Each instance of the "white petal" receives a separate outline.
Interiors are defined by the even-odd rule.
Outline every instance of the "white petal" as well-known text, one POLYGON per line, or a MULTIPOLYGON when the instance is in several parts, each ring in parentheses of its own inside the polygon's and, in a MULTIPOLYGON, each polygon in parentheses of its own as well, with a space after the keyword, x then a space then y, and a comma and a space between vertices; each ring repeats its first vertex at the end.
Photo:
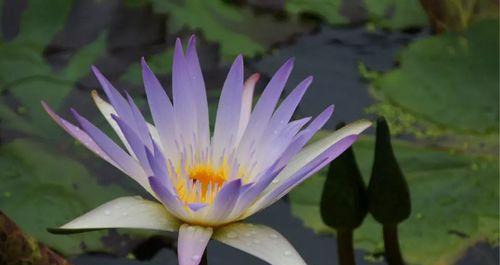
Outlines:
MULTIPOLYGON (((129 144, 120 129, 118 125, 111 115, 117 115, 116 111, 113 106, 100 97, 94 89, 91 94, 94 101, 96 105, 101 113, 112 127, 119 137, 122 142, 123 142, 129 153, 135 156, 131 149, 129 144)), ((154 125, 147 123, 148 128, 151 136, 156 143, 161 143, 160 141, 158 132, 154 125)))
POLYGON ((132 228, 171 231, 177 231, 180 224, 178 220, 166 210, 164 206, 155 202, 143 199, 139 196, 132 196, 128 197, 121 197, 106 203, 83 215, 66 224, 59 228, 49 230, 56 233, 63 233, 80 232, 88 230, 92 230, 114 228, 132 228))
POLYGON ((178 248, 178 253, 179 265, 197 265, 200 263, 202 256, 209 241, 211 237, 213 232, 212 228, 208 227, 195 226, 191 226, 187 224, 183 224, 179 229, 178 248))
POLYGON ((239 249, 255 256, 273 265, 306 265, 304 261, 291 244, 280 234, 272 228, 262 225, 258 225, 239 223, 234 223, 220 228, 215 231, 213 238, 233 247, 239 249))

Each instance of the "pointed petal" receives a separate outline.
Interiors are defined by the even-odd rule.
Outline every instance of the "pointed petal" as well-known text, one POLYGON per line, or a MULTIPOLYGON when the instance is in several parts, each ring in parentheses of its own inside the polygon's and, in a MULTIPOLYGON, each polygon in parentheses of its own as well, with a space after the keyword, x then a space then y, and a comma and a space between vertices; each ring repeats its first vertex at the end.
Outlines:
POLYGON ((197 265, 200 263, 202 256, 211 237, 213 232, 213 229, 209 227, 191 226, 187 224, 182 224, 179 230, 178 247, 178 251, 179 265, 197 265))
POLYGON ((205 85, 196 49, 196 37, 192 35, 188 43, 186 54, 186 58, 189 75, 191 82, 193 86, 195 98, 195 104, 198 115, 198 133, 199 141, 201 145, 200 148, 203 150, 209 143, 210 139, 209 122, 208 105, 205 85))
POLYGON ((169 190, 167 186, 163 185, 161 180, 158 179, 158 177, 149 177, 149 181, 151 188, 154 192, 158 198, 161 203, 166 207, 168 211, 175 215, 179 217, 185 217, 186 213, 181 202, 176 194, 173 193, 173 191, 169 190))
POLYGON ((225 184, 217 194, 209 213, 208 220, 216 222, 222 220, 230 214, 238 199, 240 194, 240 190, 242 183, 241 179, 235 179, 225 184))
POLYGON ((280 159, 279 166, 283 166, 287 164, 289 160, 293 157, 300 151, 313 136, 318 130, 320 130, 329 119, 333 113, 334 106, 332 105, 328 107, 313 120, 307 127, 307 128, 297 134, 292 142, 283 153, 282 157, 280 159))
POLYGON ((258 225, 239 223, 234 223, 220 228, 216 230, 213 237, 221 242, 255 256, 273 265, 307 265, 291 244, 280 234, 272 228, 262 225, 258 225))
POLYGON ((115 120, 112 117, 112 115, 117 115, 118 117, 118 114, 113 106, 107 102, 98 95, 97 91, 93 90, 92 89, 91 95, 96 105, 101 113, 105 118, 110 125, 118 136, 125 147, 130 154, 134 154, 131 148, 115 120))
POLYGON ((235 60, 231 67, 226 80, 224 84, 218 106, 213 141, 213 145, 216 149, 215 154, 216 160, 224 149, 230 150, 232 143, 227 143, 231 138, 234 142, 236 139, 236 133, 238 129, 239 123, 243 90, 243 59, 240 54, 235 60))
POLYGON ((246 129, 243 135, 239 148, 240 159, 244 161, 248 159, 244 154, 249 154, 253 142, 257 141, 262 136, 265 129, 268 124, 274 110, 291 72, 293 67, 294 59, 288 59, 285 63, 274 75, 264 90, 255 107, 252 113, 246 129))
POLYGON ((307 89, 313 81, 313 77, 311 75, 300 83, 297 86, 283 101, 279 106, 274 113, 266 131, 269 133, 273 132, 275 130, 280 130, 280 128, 284 126, 289 122, 291 118, 307 89))
POLYGON ((194 139, 191 137, 196 136, 197 130, 197 113, 192 111, 196 109, 194 98, 194 93, 190 78, 189 79, 187 64, 182 49, 182 45, 179 38, 177 39, 175 44, 172 71, 172 80, 173 102, 174 111, 176 119, 176 122, 180 131, 186 137, 182 139, 186 146, 193 145, 194 139))
POLYGON ((314 174, 337 157, 351 146, 357 138, 357 135, 350 135, 340 140, 305 165, 291 176, 282 181, 277 175, 276 180, 280 180, 279 183, 275 181, 276 185, 271 186, 267 191, 263 193, 259 200, 253 205, 251 210, 246 215, 254 214, 257 211, 267 207, 280 199, 293 189, 295 187, 314 174))
MULTIPOLYGON (((131 148, 129 145, 115 120, 111 116, 114 115, 119 116, 113 106, 100 97, 97 91, 93 90, 91 93, 93 99, 96 105, 101 113, 117 134, 129 153, 133 153, 131 148)), ((145 122, 150 135, 153 140, 158 143, 161 143, 157 129, 152 124, 145 122)))
POLYGON ((112 114, 112 118, 116 121, 127 141, 134 153, 145 172, 148 176, 153 174, 148 160, 146 155, 146 151, 147 147, 145 143, 140 138, 132 129, 129 125, 125 123, 122 119, 112 114))
POLYGON ((132 128, 136 129, 135 121, 133 117, 131 109, 127 101, 118 91, 104 76, 95 66, 92 66, 92 70, 109 100, 116 111, 118 116, 125 120, 132 128))
POLYGON ((326 151, 336 143, 341 140, 352 135, 358 135, 370 126, 371 122, 364 120, 360 120, 347 125, 328 136, 315 142, 312 144, 306 147, 295 156, 291 160, 283 170, 277 177, 282 181, 286 180, 303 167, 321 154, 326 151))
POLYGON ((56 229, 49 229, 50 232, 57 233, 74 233, 83 232, 91 230, 107 229, 112 228, 128 228, 147 229, 169 231, 177 231, 180 224, 178 220, 167 211, 161 204, 143 199, 138 196, 132 196, 128 197, 122 197, 115 199, 100 206, 91 211, 56 229))
POLYGON ((85 118, 80 115, 74 110, 72 109, 73 114, 80 124, 81 126, 96 143, 104 152, 124 170, 124 172, 136 181, 149 192, 151 191, 146 175, 139 163, 112 140, 98 128, 91 123, 85 118))
POLYGON ((57 115, 46 103, 42 101, 42 106, 52 119, 68 133, 94 153, 102 158, 114 166, 123 171, 123 169, 118 166, 115 161, 112 160, 92 139, 86 132, 57 115))
POLYGON ((157 129, 160 140, 156 142, 161 144, 163 150, 168 158, 176 160, 174 155, 175 153, 175 120, 173 106, 168 96, 158 80, 147 64, 144 58, 141 59, 143 80, 147 98, 151 113, 154 123, 157 129))
POLYGON ((256 83, 260 78, 260 74, 256 73, 248 78, 245 82, 243 91, 241 109, 237 140, 236 143, 239 143, 247 126, 248 122, 250 118, 253 101, 254 92, 256 83))

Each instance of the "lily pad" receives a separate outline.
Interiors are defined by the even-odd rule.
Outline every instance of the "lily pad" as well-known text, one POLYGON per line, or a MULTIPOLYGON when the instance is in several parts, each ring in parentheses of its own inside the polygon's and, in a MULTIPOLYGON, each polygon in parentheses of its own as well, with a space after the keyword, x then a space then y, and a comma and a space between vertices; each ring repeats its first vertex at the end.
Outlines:
POLYGON ((358 14, 354 20, 360 20, 369 21, 380 27, 392 29, 402 29, 412 27, 422 27, 428 25, 428 18, 418 0, 376 0, 354 1, 348 6, 349 1, 335 0, 317 0, 313 1, 299 0, 291 0, 286 2, 285 8, 289 13, 294 14, 309 13, 316 14, 327 22, 333 25, 338 25, 349 24, 352 19, 347 18, 348 13, 358 14))
POLYGON ((66 156, 59 155, 49 147, 29 140, 18 139, 5 145, 0 148, 0 167, 3 172, 0 177, 0 208, 24 230, 34 237, 58 251, 68 255, 81 253, 84 249, 88 251, 105 251, 106 247, 101 239, 107 232, 94 232, 75 235, 52 235, 47 232, 46 228, 61 225, 95 207, 107 201, 123 195, 129 195, 123 189, 116 186, 109 186, 105 187, 98 185, 83 165, 66 156))
POLYGON ((238 6, 221 0, 205 1, 192 0, 174 1, 150 0, 153 4, 155 11, 159 13, 169 13, 168 27, 174 32, 181 30, 184 26, 192 30, 201 30, 206 39, 220 44, 220 51, 224 60, 231 60, 240 53, 251 57, 264 52, 272 45, 286 40, 295 34, 308 31, 310 27, 299 24, 294 17, 283 21, 269 14, 256 14, 251 8, 244 6, 238 6))
POLYGON ((2 123, 3 128, 24 133, 28 135, 42 136, 48 138, 57 138, 61 130, 55 131, 53 126, 46 126, 52 123, 41 107, 40 100, 46 100, 56 111, 75 86, 78 80, 89 74, 90 65, 104 52, 106 44, 105 33, 91 43, 80 49, 71 57, 65 69, 56 72, 45 60, 43 51, 56 33, 63 27, 70 9, 72 1, 51 0, 46 3, 38 1, 29 1, 27 8, 22 14, 19 33, 12 41, 0 43, 0 89, 3 93, 3 97, 8 97, 9 102, 16 102, 16 104, 7 104, 0 106, 0 117, 6 122, 2 123), (51 8, 46 8, 48 3, 51 8))
POLYGON ((374 82, 375 92, 380 93, 384 101, 396 106, 420 119, 433 123, 438 126, 453 129, 461 133, 478 134, 496 133, 499 129, 498 80, 499 66, 498 59, 499 55, 498 44, 498 20, 490 20, 477 23, 462 35, 449 33, 420 40, 410 44, 401 54, 400 59, 401 67, 380 76, 374 82))
MULTIPOLYGON (((499 231, 499 194, 498 157, 476 157, 425 148, 406 142, 394 141, 393 144, 397 158, 407 179, 412 197, 412 216, 400 225, 400 238, 403 255, 409 264, 451 264, 463 255, 468 247, 479 241, 486 240, 498 245, 499 231)), ((326 172, 322 171, 294 190, 290 195, 292 213, 303 221, 306 226, 319 233, 334 233, 334 231, 323 223, 320 216, 320 195, 317 191, 322 189, 326 172)), ((355 231, 355 246, 373 253, 379 253, 383 248, 381 228, 370 215, 359 229, 355 231)), ((365 178, 369 177, 373 158, 374 142, 372 138, 364 138, 353 146, 361 170, 365 178)))

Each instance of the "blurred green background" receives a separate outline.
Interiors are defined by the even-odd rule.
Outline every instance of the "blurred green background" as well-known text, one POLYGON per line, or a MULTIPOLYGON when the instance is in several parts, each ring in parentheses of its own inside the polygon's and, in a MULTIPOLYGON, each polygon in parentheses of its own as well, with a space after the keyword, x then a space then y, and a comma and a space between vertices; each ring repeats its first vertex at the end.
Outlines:
MULTIPOLYGON (((499 126, 499 29, 497 0, 287 0, 210 1, 192 0, 74 0, 2 0, 0 4, 1 18, 0 63, 0 208, 28 233, 78 264, 176 264, 173 250, 164 250, 151 261, 139 261, 138 249, 153 234, 123 229, 69 236, 51 235, 44 229, 59 225, 112 198, 132 194, 145 194, 122 174, 92 155, 54 124, 41 108, 40 100, 45 100, 63 116, 69 118, 69 108, 74 107, 108 132, 113 132, 94 108, 89 92, 99 86, 88 70, 91 64, 98 66, 118 87, 131 93, 143 109, 147 111, 140 73, 139 58, 144 55, 169 91, 173 42, 177 36, 185 40, 194 32, 200 40, 198 48, 213 112, 231 60, 240 53, 245 56, 246 76, 258 71, 263 77, 258 86, 260 90, 279 65, 289 57, 296 57, 296 65, 286 92, 308 75, 314 75, 315 79, 295 117, 316 115, 329 104, 336 104, 335 116, 326 126, 332 130, 337 122, 384 115, 388 120, 395 138, 395 152, 410 185, 413 210, 410 219, 401 225, 400 236, 403 253, 409 264, 498 264, 499 222, 499 174, 498 170, 499 126)), ((271 225, 284 234, 310 264, 333 264, 336 260, 333 230, 324 225, 319 214, 319 199, 325 177, 324 171, 305 183, 276 205, 257 215, 253 220, 271 225)), ((381 234, 374 221, 369 217, 354 235, 360 264, 383 263, 381 234)), ((209 248, 209 264, 265 264, 257 259, 212 242, 209 248)), ((369 176, 374 140, 368 132, 354 147, 364 177, 369 176)))

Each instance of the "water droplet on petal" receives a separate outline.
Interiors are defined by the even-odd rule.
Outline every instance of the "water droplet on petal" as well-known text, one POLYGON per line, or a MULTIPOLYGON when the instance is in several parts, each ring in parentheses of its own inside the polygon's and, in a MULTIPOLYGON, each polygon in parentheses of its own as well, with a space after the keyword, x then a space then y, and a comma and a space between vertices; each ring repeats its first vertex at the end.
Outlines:
POLYGON ((111 213, 111 211, 109 210, 105 210, 104 213, 106 215, 110 215, 111 213))
POLYGON ((269 237, 273 239, 277 239, 278 237, 278 235, 276 234, 270 234, 269 237))
POLYGON ((290 256, 291 255, 291 251, 287 250, 284 252, 285 257, 286 256, 290 256))
POLYGON ((272 183, 275 184, 279 182, 281 180, 278 178, 276 178, 272 180, 272 183))
POLYGON ((126 212, 122 212, 121 215, 124 216, 128 216, 128 213, 126 212))
POLYGON ((237 238, 238 235, 234 232, 229 232, 226 236, 227 238, 232 239, 237 238))
POLYGON ((194 261, 199 261, 201 257, 198 255, 194 255, 190 258, 194 261))
POLYGON ((254 238, 253 243, 258 244, 260 243, 260 240, 256 239, 255 240, 254 238))

